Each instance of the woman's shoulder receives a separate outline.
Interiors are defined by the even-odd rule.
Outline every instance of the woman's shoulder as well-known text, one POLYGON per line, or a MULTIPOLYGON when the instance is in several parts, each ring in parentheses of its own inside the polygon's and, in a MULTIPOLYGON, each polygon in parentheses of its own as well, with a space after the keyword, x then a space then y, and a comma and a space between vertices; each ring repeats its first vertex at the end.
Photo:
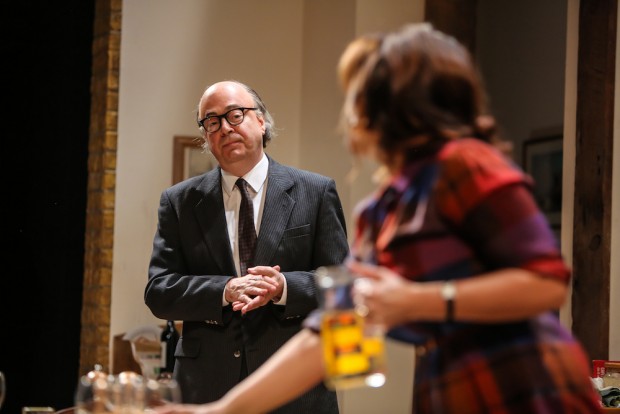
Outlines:
POLYGON ((459 210, 472 208, 493 192, 501 188, 516 184, 531 187, 531 179, 510 159, 497 148, 492 145, 474 138, 467 138, 448 142, 440 151, 437 157, 440 169, 436 187, 436 195, 441 205, 448 206, 458 206, 459 210))
POLYGON ((516 164, 498 148, 486 142, 473 138, 464 138, 448 142, 439 152, 437 157, 442 169, 442 174, 446 177, 458 178, 465 179, 466 177, 477 180, 486 180, 490 179, 514 181, 527 181, 528 179, 520 167, 516 164))
POLYGON ((516 167, 510 158, 509 158, 496 146, 484 141, 474 138, 462 138, 447 142, 438 153, 439 159, 443 161, 462 162, 477 164, 483 164, 487 162, 499 163, 508 165, 512 168, 516 167))

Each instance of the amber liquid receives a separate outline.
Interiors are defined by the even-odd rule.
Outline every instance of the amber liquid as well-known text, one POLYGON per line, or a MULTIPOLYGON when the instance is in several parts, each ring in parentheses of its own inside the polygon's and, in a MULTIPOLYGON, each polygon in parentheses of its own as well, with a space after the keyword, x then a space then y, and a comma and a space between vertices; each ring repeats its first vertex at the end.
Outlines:
POLYGON ((385 382, 385 370, 386 362, 385 355, 384 334, 382 329, 366 325, 364 320, 352 310, 326 311, 322 317, 321 328, 321 336, 326 373, 325 382, 326 386, 333 390, 360 387, 381 387, 385 382))

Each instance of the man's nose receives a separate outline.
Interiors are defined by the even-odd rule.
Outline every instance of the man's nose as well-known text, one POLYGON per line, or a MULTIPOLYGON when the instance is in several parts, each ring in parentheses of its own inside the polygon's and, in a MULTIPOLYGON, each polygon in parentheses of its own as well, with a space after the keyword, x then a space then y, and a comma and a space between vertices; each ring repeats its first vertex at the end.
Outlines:
POLYGON ((223 117, 220 122, 221 124, 220 128, 222 133, 226 134, 232 130, 233 130, 233 127, 225 117, 223 117))

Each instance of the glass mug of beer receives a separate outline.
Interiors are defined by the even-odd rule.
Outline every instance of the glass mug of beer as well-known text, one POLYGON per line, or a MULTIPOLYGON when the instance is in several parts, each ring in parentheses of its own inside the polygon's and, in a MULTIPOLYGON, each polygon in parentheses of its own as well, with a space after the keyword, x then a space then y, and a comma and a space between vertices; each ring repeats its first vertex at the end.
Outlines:
POLYGON ((381 387, 386 381, 385 330, 381 325, 367 323, 365 319, 368 310, 360 303, 355 303, 352 293, 353 286, 362 283, 370 283, 365 279, 355 277, 344 265, 323 266, 316 270, 315 276, 319 291, 319 305, 322 311, 321 322, 321 338, 326 375, 324 381, 327 387, 334 390, 362 387, 381 387))

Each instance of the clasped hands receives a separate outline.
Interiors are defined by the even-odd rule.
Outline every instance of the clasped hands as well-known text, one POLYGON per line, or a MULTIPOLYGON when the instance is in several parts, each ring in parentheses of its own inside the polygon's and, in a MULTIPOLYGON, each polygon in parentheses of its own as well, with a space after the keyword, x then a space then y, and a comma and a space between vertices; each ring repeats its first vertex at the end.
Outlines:
POLYGON ((232 303, 233 311, 239 311, 243 314, 267 304, 272 300, 276 300, 282 295, 284 283, 284 277, 280 272, 280 265, 274 266, 257 266, 248 269, 248 274, 244 276, 230 279, 225 288, 225 301, 232 303))

